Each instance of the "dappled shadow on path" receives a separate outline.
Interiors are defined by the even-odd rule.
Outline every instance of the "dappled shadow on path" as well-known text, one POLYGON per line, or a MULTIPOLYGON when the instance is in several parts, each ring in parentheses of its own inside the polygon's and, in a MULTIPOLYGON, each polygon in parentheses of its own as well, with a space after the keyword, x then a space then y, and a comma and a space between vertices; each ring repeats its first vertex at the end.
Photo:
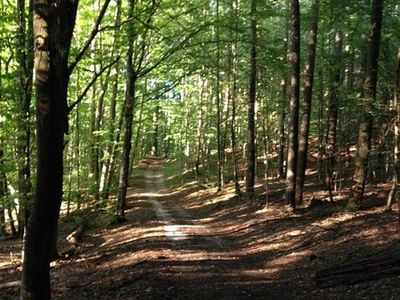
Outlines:
POLYGON ((66 262, 60 262, 52 271, 54 296, 59 299, 247 299, 396 299, 400 293, 400 284, 396 278, 388 278, 360 284, 323 289, 317 288, 314 280, 315 272, 333 265, 340 265, 366 257, 398 252, 400 248, 400 235, 395 213, 383 213, 383 194, 368 194, 366 209, 355 212, 345 211, 347 202, 345 198, 333 204, 313 208, 301 207, 297 213, 291 215, 286 212, 278 192, 272 192, 269 198, 269 207, 265 210, 259 210, 259 204, 234 197, 229 185, 225 194, 219 194, 200 185, 193 183, 174 189, 168 189, 162 176, 162 163, 150 163, 137 171, 133 186, 128 193, 128 222, 101 229, 91 228, 87 234, 86 241, 77 258, 66 262))
MULTIPOLYGON (((128 223, 98 232, 104 242, 82 256, 82 261, 70 266, 77 279, 64 282, 65 273, 57 280, 55 291, 60 299, 107 299, 111 298, 130 299, 361 299, 395 299, 400 291, 400 284, 390 278, 349 286, 342 286, 326 289, 317 289, 314 278, 315 272, 329 266, 343 264, 362 258, 400 250, 400 237, 395 213, 382 213, 382 202, 377 194, 371 194, 367 201, 368 209, 356 212, 345 211, 346 199, 331 205, 311 209, 303 208, 293 215, 287 214, 279 198, 270 198, 269 208, 259 212, 258 205, 241 200, 231 194, 218 194, 193 183, 176 190, 169 190, 161 182, 155 183, 144 175, 142 180, 147 181, 147 185, 136 180, 138 187, 132 189, 129 198, 128 223), (81 265, 78 272, 75 265, 81 265)), ((149 173, 156 178, 161 170, 157 165, 157 170, 149 173)), ((63 271, 68 273, 68 268, 64 266, 63 271)))

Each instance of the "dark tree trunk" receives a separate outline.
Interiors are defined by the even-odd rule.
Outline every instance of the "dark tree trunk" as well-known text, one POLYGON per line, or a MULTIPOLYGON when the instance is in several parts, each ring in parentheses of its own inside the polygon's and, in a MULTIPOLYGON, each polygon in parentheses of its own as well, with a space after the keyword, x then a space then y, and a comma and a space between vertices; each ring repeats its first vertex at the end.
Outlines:
MULTIPOLYGON (((392 157, 393 165, 393 170, 392 185, 387 201, 386 210, 391 210, 392 205, 396 195, 400 173, 400 169, 399 146, 399 135, 400 133, 399 122, 400 121, 396 120, 394 126, 393 152, 393 159, 392 157)), ((399 110, 400 84, 400 47, 397 56, 397 62, 396 83, 394 93, 394 99, 393 103, 398 117, 400 112, 399 110)))
POLYGON ((28 18, 25 13, 26 9, 25 0, 17 0, 18 23, 17 32, 17 60, 19 67, 19 78, 18 109, 19 113, 18 122, 17 150, 18 156, 18 186, 20 201, 20 219, 18 225, 20 234, 26 225, 29 217, 32 190, 31 179, 30 156, 30 138, 31 134, 30 127, 30 108, 32 92, 33 66, 33 51, 32 6, 32 0, 29 1, 28 18))
POLYGON ((285 178, 285 158, 286 132, 285 127, 286 117, 287 95, 287 80, 283 79, 281 83, 281 98, 282 96, 281 105, 281 113, 280 117, 279 136, 280 136, 279 143, 280 143, 279 148, 279 177, 281 178, 285 178))
POLYGON ((367 70, 364 85, 364 102, 362 115, 359 130, 357 145, 357 149, 355 161, 355 168, 353 177, 352 196, 352 202, 358 205, 362 203, 366 179, 368 159, 368 155, 371 145, 371 141, 373 118, 372 112, 373 110, 373 102, 376 97, 378 66, 382 18, 383 6, 384 0, 374 0, 372 5, 371 20, 371 30, 369 44, 369 49, 367 63, 367 70))
MULTIPOLYGON (((126 86, 124 106, 124 112, 125 118, 123 151, 119 182, 119 187, 117 203, 117 214, 121 221, 125 221, 126 196, 130 171, 130 157, 132 146, 133 112, 135 104, 135 98, 136 86, 138 78, 142 77, 152 70, 153 68, 144 69, 143 66, 146 55, 148 30, 152 27, 151 22, 159 3, 158 1, 152 1, 148 6, 148 15, 141 38, 140 49, 134 53, 134 40, 137 36, 132 22, 128 29, 128 49, 126 65, 126 86)), ((129 10, 128 17, 133 19, 136 2, 135 0, 129 0, 129 10)))
MULTIPOLYGON (((5 188, 6 188, 5 184, 4 163, 4 151, 2 147, 3 147, 3 142, 0 138, 0 235, 5 235, 6 233, 5 220, 5 188)), ((0 62, 0 88, 2 85, 2 70, 1 59, 0 62)), ((0 90, 0 99, 1 97, 1 88, 0 90)), ((2 125, 2 121, 0 121, 0 125, 2 125)))
POLYGON ((236 114, 237 106, 236 108, 237 94, 237 78, 236 63, 238 36, 237 37, 238 27, 237 15, 238 11, 238 0, 236 0, 231 2, 230 7, 231 12, 235 19, 234 30, 230 30, 230 36, 233 41, 229 48, 228 53, 229 75, 230 80, 231 84, 229 88, 229 96, 231 100, 232 113, 231 118, 230 128, 231 134, 232 158, 233 162, 233 177, 235 188, 236 195, 240 195, 240 186, 238 172, 237 152, 236 131, 236 114))
POLYGON ((0 145, 0 236, 4 236, 6 234, 5 217, 5 211, 6 205, 5 201, 6 191, 6 184, 4 170, 4 150, 3 150, 0 145))
MULTIPOLYGON (((113 82, 111 99, 110 108, 110 114, 108 128, 108 137, 107 158, 105 162, 105 170, 103 176, 103 186, 101 195, 103 199, 107 199, 109 195, 111 182, 110 175, 114 171, 112 168, 115 158, 114 159, 115 147, 115 134, 114 132, 116 128, 115 124, 116 118, 117 99, 119 78, 119 61, 115 68, 116 72, 113 78, 113 82)), ((118 28, 121 22, 121 0, 116 1, 117 8, 115 18, 115 27, 118 28)), ((117 28, 114 32, 112 54, 113 57, 116 50, 116 46, 119 39, 119 30, 117 28)), ((118 137, 121 127, 119 125, 118 130, 118 137)))
MULTIPOLYGON (((330 201, 332 201, 332 188, 333 182, 332 177, 335 166, 336 156, 335 158, 336 152, 337 127, 338 113, 338 106, 339 88, 341 81, 341 71, 340 67, 335 67, 334 70, 332 81, 330 89, 328 109, 328 118, 327 120, 328 124, 326 140, 326 182, 329 192, 330 201)), ((343 34, 342 30, 338 29, 335 35, 335 55, 333 63, 339 65, 340 60, 343 46, 343 34)))
POLYGON ((217 59, 216 82, 216 95, 217 117, 217 157, 218 155, 217 162, 218 167, 217 174, 217 185, 218 191, 222 191, 223 187, 223 176, 222 172, 223 166, 222 144, 221 123, 221 110, 220 79, 220 34, 219 15, 220 5, 219 0, 216 0, 216 30, 217 52, 217 59))
POLYGON ((128 185, 130 165, 130 156, 132 145, 131 141, 132 137, 133 115, 133 111, 135 99, 135 92, 137 77, 137 75, 133 69, 133 47, 131 43, 128 50, 127 65, 127 82, 125 96, 125 115, 124 138, 121 170, 119 182, 119 189, 117 207, 118 216, 123 220, 125 219, 126 199, 126 194, 128 185))
POLYGON ((36 97, 37 157, 37 172, 35 198, 32 207, 29 229, 26 236, 24 251, 24 258, 22 270, 21 299, 50 299, 50 275, 49 271, 50 255, 53 240, 56 233, 57 224, 62 197, 63 165, 63 151, 64 135, 67 131, 67 91, 70 72, 68 68, 68 57, 77 10, 78 2, 70 0, 62 1, 56 1, 34 0, 34 22, 36 97))
POLYGON ((249 85, 248 117, 247 149, 247 163, 246 186, 246 191, 251 199, 254 195, 254 190, 256 165, 255 122, 255 110, 256 96, 257 74, 257 20, 256 16, 257 10, 257 0, 251 0, 251 41, 250 58, 251 64, 250 68, 249 85))
POLYGON ((118 122, 118 124, 114 139, 113 138, 113 143, 111 151, 111 156, 109 170, 106 176, 106 182, 105 187, 102 194, 103 198, 107 199, 109 196, 115 173, 116 169, 117 161, 117 154, 118 156, 117 146, 119 143, 121 138, 121 134, 124 118, 124 114, 126 105, 125 101, 121 108, 121 116, 118 122))
POLYGON ((297 165, 298 147, 298 130, 299 116, 300 76, 300 15, 299 0, 291 0, 291 7, 291 63, 292 67, 291 76, 291 84, 290 89, 291 93, 290 100, 290 121, 288 143, 288 149, 287 170, 286 179, 287 183, 286 194, 286 203, 293 211, 296 207, 295 198, 297 165))
POLYGON ((303 199, 303 190, 307 163, 308 143, 310 123, 312 99, 314 78, 315 60, 317 43, 318 21, 318 16, 319 0, 313 0, 312 5, 312 21, 308 49, 308 55, 305 73, 305 79, 304 98, 302 104, 302 112, 300 122, 299 142, 298 159, 297 171, 296 188, 296 200, 300 203, 303 199))
MULTIPOLYGON (((281 99, 280 108, 281 112, 280 116, 279 135, 279 177, 282 179, 286 177, 286 173, 285 160, 287 158, 285 154, 286 146, 286 119, 288 99, 287 98, 287 87, 288 89, 287 77, 288 77, 286 69, 287 69, 288 57, 289 30, 290 20, 288 15, 287 18, 285 28, 285 34, 283 48, 283 60, 285 69, 281 83, 281 99)), ((286 0, 286 5, 289 6, 288 0, 286 0)))
POLYGON ((323 142, 324 132, 323 128, 324 112, 325 105, 324 104, 324 80, 323 75, 324 75, 322 70, 320 70, 319 73, 319 81, 318 104, 318 157, 317 162, 318 178, 320 182, 323 180, 323 161, 324 151, 323 142))

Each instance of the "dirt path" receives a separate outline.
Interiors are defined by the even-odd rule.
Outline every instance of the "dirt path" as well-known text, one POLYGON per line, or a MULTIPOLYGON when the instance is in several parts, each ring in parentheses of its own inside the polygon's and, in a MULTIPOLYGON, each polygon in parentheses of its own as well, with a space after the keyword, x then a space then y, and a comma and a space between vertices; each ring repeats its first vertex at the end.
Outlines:
MULTIPOLYGON (((343 210, 346 200, 338 201, 333 205, 302 209, 295 215, 287 215, 280 200, 282 192, 275 188, 270 197, 268 209, 260 213, 257 206, 244 200, 239 200, 229 193, 229 185, 225 194, 216 194, 214 189, 207 189, 193 182, 177 188, 168 187, 163 160, 153 158, 145 160, 136 171, 128 195, 127 223, 106 226, 109 215, 92 212, 92 227, 89 227, 76 257, 71 260, 57 261, 51 271, 54 299, 124 299, 153 300, 188 299, 192 300, 215 299, 237 300, 246 299, 294 299, 298 300, 321 299, 398 299, 400 284, 396 276, 349 286, 344 285, 326 289, 319 289, 314 281, 315 272, 333 265, 339 265, 388 252, 400 252, 400 236, 396 213, 382 213, 386 194, 370 193, 365 203, 370 207, 364 211, 350 212, 343 210)), ((14 253, 20 253, 20 244, 11 241, 0 246, 0 260, 13 255, 0 269, 0 283, 18 279, 20 264, 14 253)), ((18 290, 0 290, 0 299, 18 299, 18 290)), ((60 242, 70 231, 68 225, 72 222, 61 221, 60 242)))
MULTIPOLYGON (((181 245, 178 241, 182 241, 190 239, 191 244, 199 244, 205 242, 215 249, 228 250, 228 243, 219 236, 212 235, 212 229, 207 224, 203 224, 200 222, 186 210, 178 206, 175 202, 161 199, 154 198, 150 200, 153 206, 156 217, 159 225, 163 227, 165 237, 170 239, 173 246, 181 250, 181 245)), ((169 193, 163 194, 165 187, 165 181, 163 169, 156 169, 150 168, 145 170, 144 175, 146 184, 145 187, 147 193, 167 198, 169 193)))
POLYGON ((239 289, 230 289, 229 284, 232 273, 232 267, 240 269, 242 262, 231 242, 225 238, 214 228, 212 223, 199 219, 186 209, 179 205, 179 199, 170 195, 172 191, 166 188, 163 169, 150 167, 144 170, 144 195, 148 196, 154 212, 155 220, 150 221, 153 225, 152 230, 157 230, 161 229, 161 233, 157 238, 164 241, 162 254, 157 256, 157 260, 151 262, 151 268, 157 270, 147 283, 148 287, 144 289, 144 293, 138 298, 143 299, 204 299, 208 297, 212 299, 255 299, 254 292, 243 287, 239 289))

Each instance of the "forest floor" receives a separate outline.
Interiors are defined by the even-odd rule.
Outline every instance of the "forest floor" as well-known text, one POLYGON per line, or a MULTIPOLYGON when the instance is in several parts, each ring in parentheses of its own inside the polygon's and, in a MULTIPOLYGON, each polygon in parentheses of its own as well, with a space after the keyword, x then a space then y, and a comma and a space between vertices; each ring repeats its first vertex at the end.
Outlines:
MULTIPOLYGON (((389 186, 382 185, 367 191, 367 198, 362 209, 353 212, 346 209, 347 201, 345 196, 336 196, 334 205, 318 201, 315 207, 308 205, 312 197, 321 199, 327 196, 317 184, 308 186, 304 204, 295 214, 288 214, 282 202, 283 188, 271 188, 268 207, 264 206, 265 196, 252 202, 234 197, 231 186, 227 186, 225 193, 220 193, 193 182, 174 188, 169 186, 164 171, 164 160, 149 158, 140 165, 128 193, 127 223, 107 225, 107 217, 96 212, 84 212, 91 221, 75 256, 71 259, 55 261, 51 270, 53 295, 55 299, 264 299, 400 299, 400 276, 394 276, 373 281, 322 289, 316 286, 315 273, 322 269, 388 253, 400 253, 400 233, 397 212, 384 213, 384 206, 389 186)), ((0 243, 0 284, 19 279, 21 242, 8 240, 0 243)), ((66 247, 65 236, 73 230, 70 217, 62 219, 60 226, 60 248, 66 247)), ((0 299, 18 299, 18 289, 1 289, 0 299)))

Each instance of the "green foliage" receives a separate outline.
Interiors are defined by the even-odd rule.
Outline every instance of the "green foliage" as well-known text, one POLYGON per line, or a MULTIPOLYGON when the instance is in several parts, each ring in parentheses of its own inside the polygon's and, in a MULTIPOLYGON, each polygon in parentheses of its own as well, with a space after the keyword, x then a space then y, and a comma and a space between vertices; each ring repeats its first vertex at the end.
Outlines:
MULTIPOLYGON (((134 113, 132 163, 136 164, 142 158, 151 154, 156 139, 160 155, 170 159, 166 170, 172 184, 196 178, 195 167, 199 163, 201 178, 213 184, 216 176, 213 172, 216 165, 217 125, 216 89, 219 84, 222 116, 222 138, 226 151, 226 181, 232 180, 231 126, 235 132, 238 162, 244 166, 243 153, 246 146, 250 32, 250 0, 219 0, 218 17, 216 10, 217 0, 171 0, 155 1, 156 5, 153 14, 151 1, 135 1, 133 17, 129 18, 128 1, 112 1, 95 39, 71 76, 68 93, 69 104, 74 103, 83 93, 96 74, 118 57, 122 58, 101 74, 69 116, 70 133, 66 137, 64 177, 64 201, 70 200, 75 205, 91 201, 99 206, 109 206, 109 200, 97 195, 99 188, 102 193, 110 182, 110 196, 116 195, 123 136, 119 125, 124 123, 126 79, 126 60, 129 34, 133 34, 134 70, 139 77, 136 83, 134 113), (232 102, 236 105, 236 117, 232 126, 232 102), (96 166, 100 175, 95 179, 96 166), (109 168, 113 168, 108 179, 109 168)), ((320 105, 325 118, 333 70, 338 67, 342 70, 342 81, 339 88, 339 123, 344 125, 340 134, 354 144, 363 91, 364 61, 369 25, 370 1, 363 1, 346 1, 346 7, 339 7, 337 1, 320 1, 319 41, 318 45, 311 133, 311 140, 315 140, 322 129, 325 135, 326 120, 318 121, 320 105), (343 53, 339 58, 333 53, 333 35, 338 28, 345 32, 343 53)), ((281 80, 289 76, 285 43, 289 12, 287 1, 257 1, 258 58, 257 91, 257 136, 259 157, 264 154, 264 139, 268 142, 270 152, 276 151, 279 143, 281 114, 284 108, 280 86, 281 80)), ((6 175, 8 185, 17 191, 17 162, 16 151, 18 131, 17 98, 20 92, 17 81, 19 75, 16 62, 16 5, 10 1, 0 3, 0 145, 5 154, 4 164, 0 165, 1 173, 6 175)), ((388 0, 386 4, 382 40, 378 102, 392 102, 396 70, 395 60, 400 41, 398 30, 400 23, 398 0, 388 0)), ((86 41, 99 12, 102 1, 81 0, 70 55, 71 61, 78 55, 86 41)), ((301 60, 304 68, 311 15, 311 1, 301 1, 302 35, 301 60)), ((36 158, 33 104, 32 109, 31 163, 34 183, 36 158)), ((384 110, 377 104, 373 116, 386 117, 384 110)), ((258 176, 263 176, 264 167, 260 166, 258 176)), ((276 159, 269 166, 276 169, 276 159)))

